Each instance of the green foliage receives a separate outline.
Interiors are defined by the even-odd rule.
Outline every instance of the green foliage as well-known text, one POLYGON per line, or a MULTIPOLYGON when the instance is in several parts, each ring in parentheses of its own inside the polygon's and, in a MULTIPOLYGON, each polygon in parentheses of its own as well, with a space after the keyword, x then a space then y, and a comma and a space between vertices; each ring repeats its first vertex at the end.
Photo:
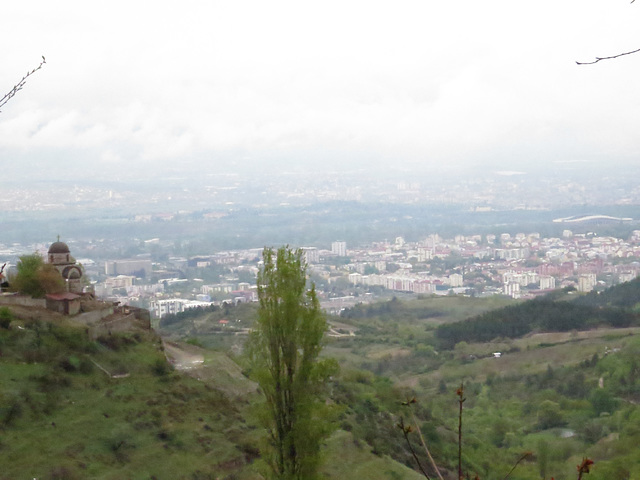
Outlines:
POLYGON ((0 308, 0 328, 7 329, 9 328, 10 324, 13 319, 13 315, 8 307, 4 306, 0 308))
POLYGON ((156 370, 166 368, 166 361, 157 337, 152 334, 131 335, 114 333, 111 337, 127 338, 107 343, 118 347, 117 351, 98 345, 87 337, 84 327, 64 322, 24 322, 16 320, 22 328, 0 329, 0 438, 0 478, 120 479, 125 478, 231 478, 250 463, 249 454, 239 450, 236 445, 256 445, 256 435, 238 409, 245 402, 232 402, 217 389, 188 377, 156 370), (130 376, 113 378, 105 372, 116 373, 121 365, 130 376), (25 362, 27 354, 38 361, 25 362))
POLYGON ((631 308, 635 306, 640 298, 640 277, 636 277, 635 279, 609 288, 601 292, 591 292, 576 299, 575 303, 580 305, 597 306, 603 307, 608 306, 627 308, 631 308))
POLYGON ((612 351, 598 363, 598 370, 603 376, 607 389, 617 395, 629 395, 640 396, 640 338, 635 338, 630 340, 627 346, 620 351, 612 351))
POLYGON ((638 324, 638 315, 618 308, 604 308, 581 305, 560 301, 556 302, 543 299, 536 299, 483 314, 458 323, 440 325, 435 332, 436 337, 444 348, 452 348, 457 343, 462 341, 473 342, 487 342, 499 337, 516 338, 523 336, 535 330, 554 332, 562 332, 592 328, 597 326, 604 325, 620 328, 638 324))
POLYGON ((396 296, 391 299, 392 300, 367 304, 358 304, 351 308, 347 308, 341 312, 341 317, 349 319, 370 318, 377 316, 383 316, 405 317, 409 316, 415 318, 439 317, 445 315, 442 310, 428 304, 416 308, 415 303, 405 303, 398 300, 396 296))
POLYGON ((563 426, 567 423, 564 419, 561 408, 559 404, 550 400, 545 400, 538 406, 538 425, 540 429, 545 429, 563 426))
POLYGON ((264 265, 258 275, 258 294, 260 305, 254 333, 251 340, 250 351, 254 376, 258 382, 266 400, 261 419, 268 432, 267 450, 263 453, 263 457, 270 467, 273 478, 282 479, 316 479, 320 458, 320 446, 322 439, 327 437, 331 430, 324 394, 328 379, 337 370, 337 364, 329 360, 319 361, 318 357, 322 347, 322 341, 327 325, 313 287, 306 292, 306 271, 301 250, 294 251, 287 247, 282 247, 276 252, 266 248, 263 253, 264 265))
POLYGON ((20 257, 16 267, 17 271, 16 275, 11 280, 11 287, 16 291, 36 297, 40 297, 44 296, 45 292, 37 278, 38 271, 43 267, 44 262, 41 256, 36 254, 26 255, 20 257))
POLYGON ((607 390, 598 388, 592 391, 591 395, 589 396, 589 400, 593 408, 596 415, 601 415, 602 413, 606 413, 610 414, 614 412, 618 406, 619 403, 617 399, 607 390))
POLYGON ((40 255, 36 254, 20 256, 16 267, 17 272, 11 280, 11 288, 16 291, 37 298, 41 298, 47 293, 57 293, 63 291, 65 286, 64 281, 53 265, 46 264, 40 255))

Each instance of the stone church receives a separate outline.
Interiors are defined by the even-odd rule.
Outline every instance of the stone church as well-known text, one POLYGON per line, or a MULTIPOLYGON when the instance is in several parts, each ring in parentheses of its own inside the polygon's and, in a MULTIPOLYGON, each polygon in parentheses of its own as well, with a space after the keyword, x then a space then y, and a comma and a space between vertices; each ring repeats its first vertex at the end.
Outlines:
POLYGON ((49 246, 48 255, 48 263, 52 264, 60 273, 66 285, 66 291, 72 293, 80 295, 83 293, 84 280, 82 270, 80 266, 76 264, 76 260, 71 256, 69 248, 66 243, 62 242, 58 240, 49 246))

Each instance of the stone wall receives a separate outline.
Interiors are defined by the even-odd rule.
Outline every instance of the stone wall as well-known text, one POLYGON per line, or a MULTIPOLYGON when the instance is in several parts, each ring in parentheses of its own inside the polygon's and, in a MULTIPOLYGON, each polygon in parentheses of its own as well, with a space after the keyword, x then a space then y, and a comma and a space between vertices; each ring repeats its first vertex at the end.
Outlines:
POLYGON ((90 325, 98 322, 114 313, 114 307, 109 307, 101 310, 96 310, 88 312, 85 312, 75 316, 73 320, 86 325, 90 325))
POLYGON ((144 327, 133 313, 125 316, 116 316, 115 318, 106 320, 90 326, 89 333, 90 338, 95 340, 96 338, 101 336, 119 332, 130 331, 144 327))
POLYGON ((12 294, 0 294, 0 305, 15 305, 33 307, 39 307, 46 308, 46 300, 44 299, 33 298, 29 296, 20 295, 12 294))

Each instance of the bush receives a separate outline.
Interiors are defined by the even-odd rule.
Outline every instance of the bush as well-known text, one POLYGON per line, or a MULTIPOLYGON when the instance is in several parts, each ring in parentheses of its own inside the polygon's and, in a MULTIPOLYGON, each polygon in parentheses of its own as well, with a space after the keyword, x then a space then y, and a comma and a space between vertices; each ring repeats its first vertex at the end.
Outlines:
POLYGON ((0 419, 2 423, 6 426, 11 426, 17 419, 21 417, 23 412, 22 401, 17 397, 12 397, 0 410, 0 419))
POLYGON ((172 367, 166 360, 162 359, 157 359, 154 363, 152 367, 152 372, 157 376, 163 377, 167 375, 172 372, 172 367))
POLYGON ((9 328, 10 324, 13 319, 13 315, 8 307, 0 307, 0 328, 7 329, 9 328))
POLYGON ((611 393, 606 390, 601 388, 597 388, 590 393, 589 400, 593 408, 596 415, 600 415, 603 413, 607 413, 611 414, 617 409, 619 402, 611 393))
POLYGON ((17 272, 15 276, 11 281, 11 285, 12 289, 27 295, 37 298, 41 298, 47 293, 58 293, 64 291, 65 285, 64 281, 59 273, 53 265, 45 263, 42 257, 36 254, 21 256, 16 266, 17 272))
POLYGON ((108 335, 103 335, 97 338, 97 341, 104 346, 114 351, 118 351, 128 346, 136 344, 135 340, 123 335, 110 334, 108 335))
POLYGON ((540 405, 538 409, 538 427, 542 430, 557 427, 564 426, 566 423, 563 416, 561 408, 559 404, 550 400, 544 400, 540 405))

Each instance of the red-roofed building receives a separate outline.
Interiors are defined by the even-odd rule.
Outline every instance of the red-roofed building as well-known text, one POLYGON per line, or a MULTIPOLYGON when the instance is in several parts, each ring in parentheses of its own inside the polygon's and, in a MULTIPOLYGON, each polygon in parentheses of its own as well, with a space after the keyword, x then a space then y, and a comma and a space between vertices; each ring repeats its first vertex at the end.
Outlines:
POLYGON ((67 315, 74 315, 79 313, 81 305, 80 300, 81 296, 70 292, 62 292, 64 293, 48 294, 46 296, 46 305, 47 309, 67 315))

